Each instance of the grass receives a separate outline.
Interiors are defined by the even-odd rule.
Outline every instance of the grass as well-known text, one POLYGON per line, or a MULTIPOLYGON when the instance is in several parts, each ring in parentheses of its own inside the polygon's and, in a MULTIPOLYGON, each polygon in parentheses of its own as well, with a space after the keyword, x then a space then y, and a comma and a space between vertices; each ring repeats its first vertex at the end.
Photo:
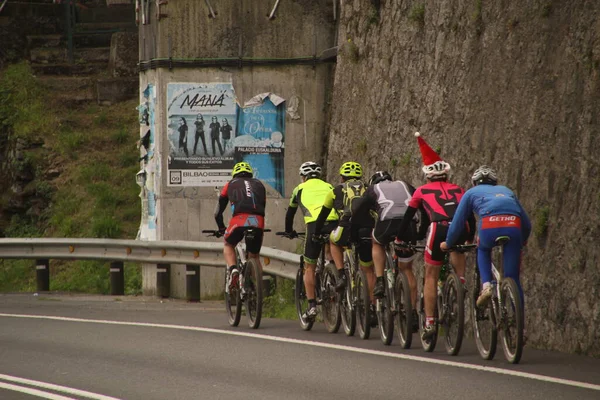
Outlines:
MULTIPOLYGON (((38 213, 17 214, 7 217, 0 227, 6 237, 68 237, 135 238, 140 220, 139 188, 135 182, 135 175, 139 168, 139 153, 135 145, 139 137, 139 124, 135 100, 108 106, 93 104, 80 108, 64 106, 51 100, 34 78, 27 63, 20 63, 0 71, 0 133, 13 142, 18 139, 25 143, 22 158, 11 167, 17 170, 34 172, 33 180, 27 185, 26 190, 45 202, 45 207, 38 213), (48 181, 44 177, 49 165, 60 170, 58 177, 48 181), (35 146, 26 145, 32 143, 40 144, 35 146)), ((105 294, 110 292, 108 263, 97 261, 67 261, 53 260, 51 264, 51 290, 70 291, 105 294)), ((0 260, 0 291, 35 291, 35 272, 33 260, 0 260)), ((133 264, 125 266, 126 294, 141 294, 141 266, 133 264)), ((0 197, 2 209, 12 200, 6 190, 0 197)))
POLYGON ((542 206, 536 211, 535 216, 534 226, 533 228, 534 232, 537 237, 544 237, 547 233, 549 227, 550 213, 550 208, 547 206, 542 206))
POLYGON ((424 4, 419 3, 417 4, 413 4, 409 12, 408 19, 420 25, 421 26, 423 26, 425 21, 425 8, 424 4))
POLYGON ((297 319, 296 308, 295 310, 294 294, 295 282, 291 280, 280 278, 276 278, 276 288, 273 294, 263 299, 263 317, 276 318, 293 320, 297 319))

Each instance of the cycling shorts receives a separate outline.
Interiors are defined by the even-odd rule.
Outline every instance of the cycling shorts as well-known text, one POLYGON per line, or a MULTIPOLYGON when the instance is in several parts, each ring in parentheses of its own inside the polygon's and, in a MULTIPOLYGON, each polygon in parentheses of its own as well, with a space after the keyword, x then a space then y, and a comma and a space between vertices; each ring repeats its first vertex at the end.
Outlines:
POLYGON ((338 226, 331 234, 330 239, 333 244, 343 247, 350 247, 351 241, 357 243, 356 249, 359 256, 359 262, 361 266, 370 266, 372 263, 372 244, 371 240, 361 240, 361 238, 370 238, 372 233, 372 228, 357 228, 353 226, 347 227, 338 226))
MULTIPOLYGON (((315 264, 321 252, 323 244, 319 242, 314 242, 312 239, 314 233, 315 235, 316 222, 310 222, 306 224, 306 231, 304 247, 304 261, 311 264, 315 264)), ((319 234, 330 234, 337 226, 337 221, 327 221, 319 234)))
POLYGON ((247 252, 254 254, 259 254, 261 249, 263 240, 264 218, 263 216, 250 214, 237 214, 231 218, 229 225, 225 232, 224 237, 225 242, 235 247, 245 236, 246 230, 250 228, 259 228, 252 237, 246 237, 245 240, 246 248, 247 252))
POLYGON ((399 228, 402 222, 402 219, 391 219, 387 220, 381 221, 378 220, 373 231, 373 238, 379 245, 385 246, 397 238, 403 241, 415 244, 416 237, 416 222, 412 220, 405 232, 399 233, 399 228))
MULTIPOLYGON (((429 226, 426 241, 426 246, 424 256, 425 262, 432 265, 441 266, 444 261, 446 253, 440 249, 440 244, 445 241, 449 227, 449 221, 440 221, 436 222, 432 222, 429 226)), ((464 244, 468 238, 468 227, 466 224, 456 244, 464 244)))

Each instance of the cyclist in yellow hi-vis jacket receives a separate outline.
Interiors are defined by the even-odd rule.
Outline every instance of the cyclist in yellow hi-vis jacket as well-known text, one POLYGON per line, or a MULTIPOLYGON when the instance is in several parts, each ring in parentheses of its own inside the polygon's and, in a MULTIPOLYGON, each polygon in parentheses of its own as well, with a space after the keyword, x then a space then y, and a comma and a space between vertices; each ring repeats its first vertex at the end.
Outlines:
POLYGON ((315 230, 317 217, 321 211, 325 197, 334 187, 321 179, 322 169, 318 163, 307 161, 300 166, 299 171, 302 181, 293 191, 286 215, 285 226, 285 231, 288 237, 292 238, 298 236, 293 229, 293 219, 299 206, 303 213, 306 226, 306 236, 304 252, 304 282, 309 306, 305 317, 314 318, 317 314, 315 294, 315 267, 323 245, 321 242, 311 240, 314 234, 329 233, 337 226, 338 216, 333 210, 326 218, 326 222, 319 231, 315 230))

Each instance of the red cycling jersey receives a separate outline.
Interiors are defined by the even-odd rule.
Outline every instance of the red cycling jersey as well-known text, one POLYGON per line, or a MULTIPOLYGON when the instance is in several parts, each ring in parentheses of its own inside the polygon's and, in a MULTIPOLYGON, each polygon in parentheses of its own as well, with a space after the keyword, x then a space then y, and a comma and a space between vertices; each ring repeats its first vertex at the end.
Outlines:
POLYGON ((450 221, 453 217, 459 202, 464 194, 464 190, 456 184, 442 181, 430 182, 418 188, 413 195, 410 201, 409 206, 416 209, 423 205, 428 215, 431 222, 450 221))

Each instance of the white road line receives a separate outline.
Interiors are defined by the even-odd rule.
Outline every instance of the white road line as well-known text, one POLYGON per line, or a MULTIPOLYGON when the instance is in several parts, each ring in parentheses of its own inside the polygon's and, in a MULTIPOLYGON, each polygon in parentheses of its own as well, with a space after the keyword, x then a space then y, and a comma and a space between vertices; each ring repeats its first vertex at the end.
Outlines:
POLYGON ((571 386, 600 391, 600 385, 530 373, 458 362, 423 357, 354 347, 350 346, 325 343, 260 334, 201 327, 178 325, 102 320, 36 315, 10 314, 0 313, 0 317, 7 317, 33 319, 40 319, 60 321, 90 323, 129 326, 149 327, 203 332, 245 337, 324 348, 341 350, 352 352, 427 363, 506 375, 571 386))
POLYGON ((0 382, 0 389, 10 390, 27 394, 47 399, 54 400, 76 400, 76 399, 55 394, 35 389, 0 382))
MULTIPOLYGON (((81 390, 49 383, 1 374, 0 375, 0 380, 23 384, 63 393, 96 400, 120 400, 120 399, 112 397, 81 390)), ((8 388, 8 386, 20 389, 10 389, 15 390, 45 398, 55 400, 74 400, 71 398, 40 391, 36 389, 32 389, 0 382, 0 388, 8 388), (33 390, 37 393, 32 393, 33 390), (56 396, 54 397, 47 397, 49 396, 56 396)))

